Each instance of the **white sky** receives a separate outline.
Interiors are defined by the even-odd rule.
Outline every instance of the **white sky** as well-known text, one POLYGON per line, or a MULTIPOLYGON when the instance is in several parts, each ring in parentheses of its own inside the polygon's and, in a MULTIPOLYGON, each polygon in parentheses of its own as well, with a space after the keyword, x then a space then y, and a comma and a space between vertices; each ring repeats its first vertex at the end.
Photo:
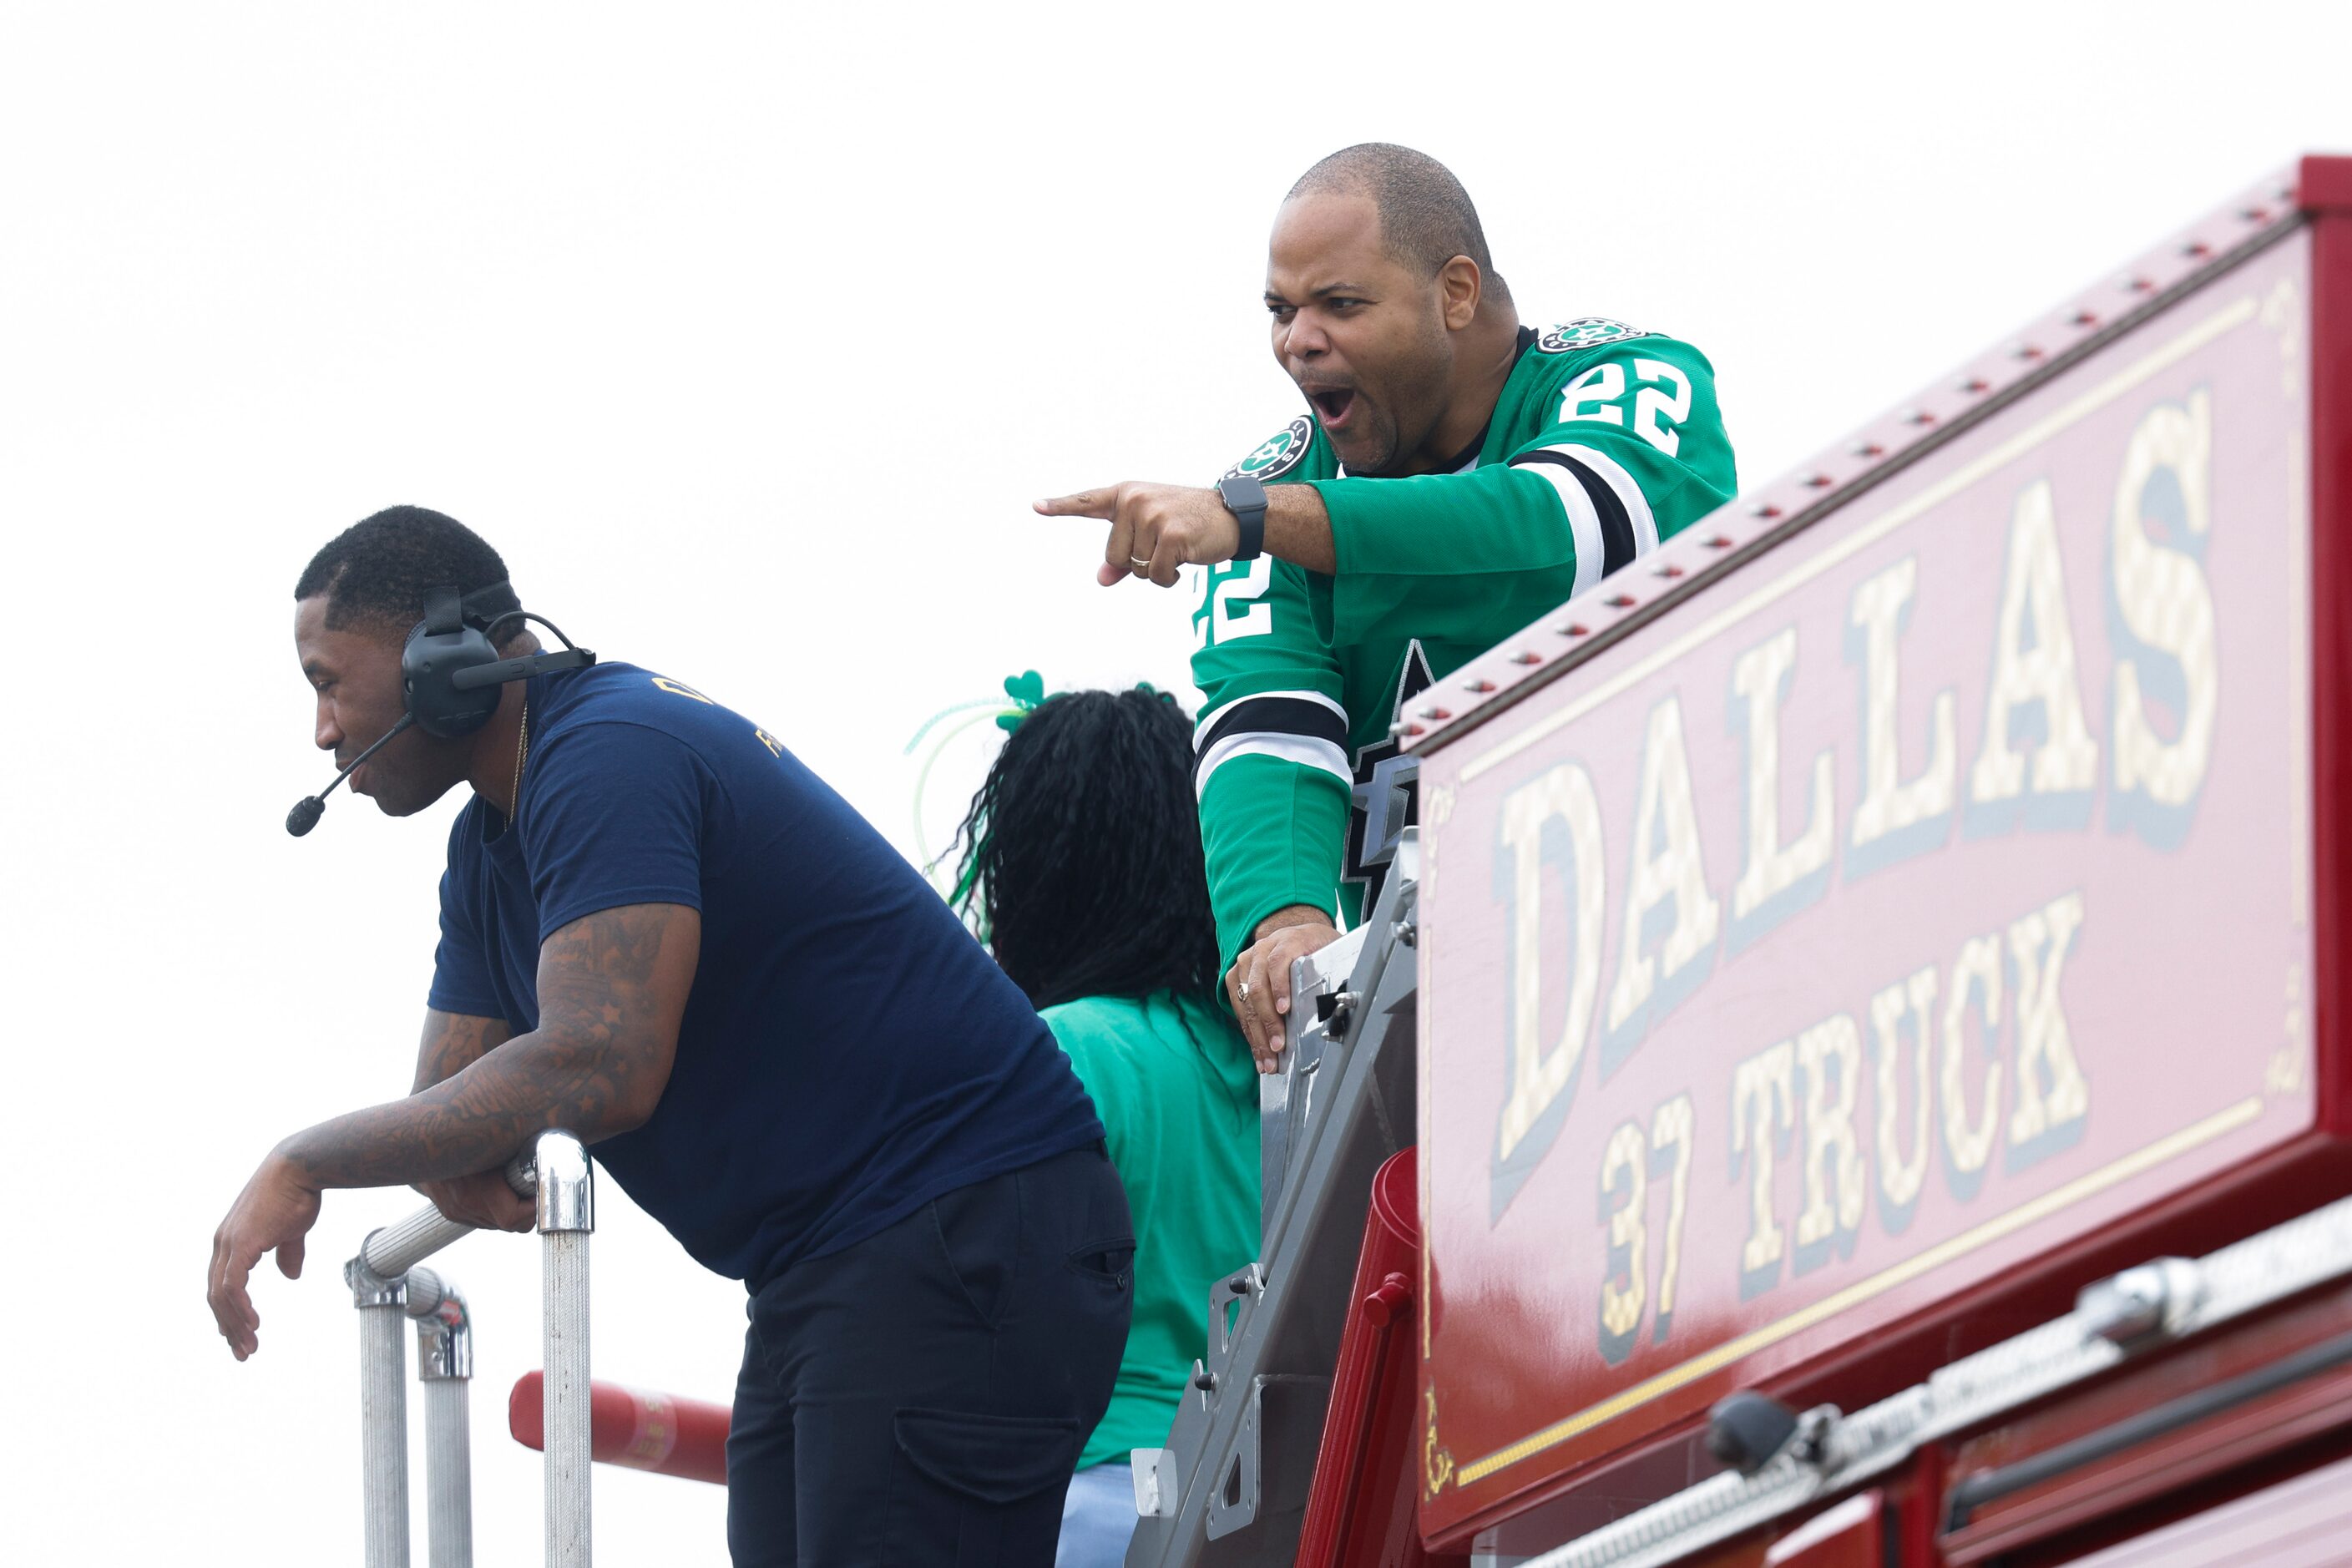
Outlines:
MULTIPOLYGON (((2304 150, 2352 150, 2352 11, 2337 4, 1114 8, 729 7, 10 5, 0 16, 0 495, 13 612, 5 790, 10 1029, 7 1296, 16 1315, 0 1552, 20 1563, 355 1561, 359 1522, 354 1326, 337 1269, 366 1229, 416 1206, 407 1192, 331 1194, 302 1283, 261 1276, 262 1354, 233 1363, 200 1299, 210 1232, 258 1157, 297 1126, 405 1089, 430 963, 435 879, 453 797, 422 821, 396 823, 344 796, 299 846, 278 826, 287 805, 327 781, 290 648, 290 584, 310 551, 351 520, 399 500, 452 511, 504 551, 524 598, 594 648, 685 678, 767 725, 904 845, 915 769, 900 750, 925 717, 1033 667, 1054 687, 1184 679, 1184 596, 1092 585, 1095 526, 1033 518, 1029 499, 1123 478, 1205 480, 1299 409, 1267 353, 1257 293, 1273 205, 1316 156, 1366 138, 1421 146, 1463 176, 1528 321, 1610 314, 1689 338, 1713 357, 1744 481, 1766 480, 2304 150)), ((602 1376, 724 1400, 740 1354, 741 1290, 697 1268, 606 1184, 596 1247, 595 1355, 602 1376)), ((539 1356, 535 1243, 477 1237, 440 1259, 476 1305, 476 1535, 481 1562, 527 1563, 538 1552, 538 1461, 504 1435, 505 1391, 539 1356)), ((602 1469, 596 1521, 606 1563, 723 1563, 719 1489, 602 1469)), ((984 766, 986 725, 942 761, 931 815, 944 824, 984 766)))

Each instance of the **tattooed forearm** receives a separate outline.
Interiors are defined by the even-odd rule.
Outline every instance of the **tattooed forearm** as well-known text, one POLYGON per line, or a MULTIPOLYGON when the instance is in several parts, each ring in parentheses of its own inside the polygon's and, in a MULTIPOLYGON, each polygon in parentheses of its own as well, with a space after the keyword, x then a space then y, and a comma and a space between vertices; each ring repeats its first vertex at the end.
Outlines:
POLYGON ((538 974, 540 1026, 493 1047, 444 1079, 399 1100, 335 1119, 292 1136, 280 1148, 314 1186, 398 1184, 467 1174, 502 1163, 540 1131, 562 1126, 591 1142, 638 1127, 651 1115, 668 1077, 680 1022, 698 957, 699 915, 677 905, 639 905, 607 910, 573 921, 544 940, 538 974))
POLYGON ((509 1038, 511 1031, 504 1020, 428 1009, 412 1093, 419 1092, 451 1077, 509 1038))

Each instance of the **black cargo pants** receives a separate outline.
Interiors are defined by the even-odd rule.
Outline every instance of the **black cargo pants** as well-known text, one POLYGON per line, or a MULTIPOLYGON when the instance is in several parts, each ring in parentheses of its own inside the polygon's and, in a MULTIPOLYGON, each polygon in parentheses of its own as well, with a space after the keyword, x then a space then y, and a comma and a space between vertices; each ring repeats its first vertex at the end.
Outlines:
POLYGON ((793 1267, 755 1294, 728 1446, 728 1541, 736 1567, 1051 1568, 1066 1491, 1083 1442, 1106 1410, 1125 1342, 1132 1300, 1133 1228, 1123 1189, 1099 1143, 946 1194, 874 1237, 793 1267))

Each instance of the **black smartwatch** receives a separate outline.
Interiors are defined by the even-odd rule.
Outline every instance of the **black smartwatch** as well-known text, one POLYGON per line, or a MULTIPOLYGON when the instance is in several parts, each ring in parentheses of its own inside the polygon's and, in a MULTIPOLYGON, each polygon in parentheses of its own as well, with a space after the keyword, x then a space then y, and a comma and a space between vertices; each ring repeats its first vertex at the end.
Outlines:
POLYGON ((1229 475, 1219 479, 1215 487, 1223 502, 1239 521, 1240 543, 1232 559, 1235 561, 1253 561, 1263 552, 1268 497, 1265 486, 1255 478, 1240 475, 1229 475))

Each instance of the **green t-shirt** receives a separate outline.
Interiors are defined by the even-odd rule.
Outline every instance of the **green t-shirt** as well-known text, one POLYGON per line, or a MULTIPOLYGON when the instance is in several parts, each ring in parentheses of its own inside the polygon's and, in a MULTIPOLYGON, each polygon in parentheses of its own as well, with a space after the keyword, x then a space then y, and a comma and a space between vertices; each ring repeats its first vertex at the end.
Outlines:
POLYGON ((1194 777, 1222 955, 1229 965, 1264 917, 1289 905, 1315 906, 1353 922, 1377 894, 1378 870, 1363 866, 1365 811, 1373 768, 1398 750, 1390 727, 1417 693, 1730 500, 1738 484, 1707 359, 1688 343, 1594 317, 1538 331, 1522 328, 1520 353, 1478 441, 1455 471, 1405 478, 1348 477, 1314 418, 1297 417, 1230 470, 1272 483, 1313 483, 1329 513, 1338 572, 1328 576, 1266 555, 1196 571, 1192 675, 1206 699, 1197 722, 1194 777))
POLYGON ((1147 998, 1090 997, 1044 1009, 1043 1016, 1068 1056, 1107 1128, 1109 1154, 1125 1184, 1138 1241, 1131 1326, 1109 1406, 1082 1451, 1079 1468, 1126 1458, 1134 1447, 1162 1447, 1196 1361, 1205 1355, 1208 1294, 1215 1280, 1239 1270, 1258 1256, 1261 1206, 1256 1076, 1247 1048, 1229 1016, 1211 1001, 1163 993, 1147 998))

